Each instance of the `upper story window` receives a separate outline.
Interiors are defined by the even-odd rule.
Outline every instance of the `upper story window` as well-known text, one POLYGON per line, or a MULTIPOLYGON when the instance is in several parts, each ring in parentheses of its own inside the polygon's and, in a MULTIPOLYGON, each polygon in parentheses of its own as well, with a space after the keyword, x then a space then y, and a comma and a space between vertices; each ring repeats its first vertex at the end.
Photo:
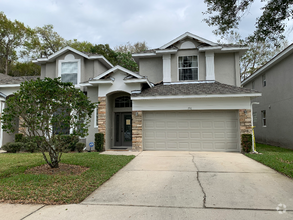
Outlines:
POLYGON ((132 102, 130 98, 130 96, 122 96, 115 99, 115 108, 119 108, 132 107, 132 102))
POLYGON ((59 60, 58 71, 58 77, 61 77, 61 81, 64 82, 70 82, 74 85, 78 85, 80 82, 80 60, 75 58, 73 54, 67 54, 64 59, 65 60, 59 60))
POLYGON ((264 88, 266 85, 266 75, 264 75, 266 74, 262 75, 262 82, 264 88))
POLYGON ((198 80, 198 60, 197 56, 181 56, 178 61, 179 75, 179 80, 198 80))
POLYGON ((78 80, 77 82, 78 76, 78 62, 62 62, 61 65, 61 81, 64 82, 70 82, 74 85, 78 84, 78 80))

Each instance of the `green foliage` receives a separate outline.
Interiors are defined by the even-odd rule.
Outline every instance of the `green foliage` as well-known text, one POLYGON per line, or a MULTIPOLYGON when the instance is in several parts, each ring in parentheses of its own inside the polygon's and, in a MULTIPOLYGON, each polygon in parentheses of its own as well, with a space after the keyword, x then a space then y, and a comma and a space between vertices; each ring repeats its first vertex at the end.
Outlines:
POLYGON ((249 157, 272 168, 273 169, 286 175, 289 177, 293 178, 293 152, 292 150, 279 147, 262 144, 257 143, 256 146, 257 151, 262 154, 247 154, 245 155, 249 157))
POLYGON ((24 144, 24 150, 31 153, 34 153, 38 148, 37 144, 33 142, 28 142, 24 144))
POLYGON ((22 142, 9 142, 7 143, 0 148, 8 152, 9 153, 14 153, 19 152, 24 145, 22 142))
POLYGON ((16 133, 15 136, 15 142, 22 142, 23 134, 21 133, 16 133))
POLYGON ((252 146, 252 135, 250 134, 242 134, 241 137, 241 142, 242 150, 245 152, 251 152, 252 146))
POLYGON ((104 149, 104 134, 102 133, 95 133, 95 148, 98 152, 102 152, 104 149))
POLYGON ((72 40, 70 40, 66 42, 66 45, 71 47, 77 50, 82 52, 86 52, 90 53, 93 46, 91 43, 86 41, 80 42, 76 39, 72 40))
POLYGON ((14 76, 37 76, 41 75, 41 66, 38 65, 34 63, 30 62, 16 62, 12 64, 9 73, 9 75, 14 76))
POLYGON ((62 143, 63 149, 64 150, 76 151, 75 150, 76 146, 77 142, 78 144, 79 138, 78 136, 66 135, 61 135, 60 138, 63 144, 62 143))
MULTIPOLYGON (((293 13, 292 8, 293 3, 291 0, 275 1, 267 1, 266 7, 262 8, 263 12, 261 16, 257 18, 256 23, 256 29, 250 37, 250 42, 261 42, 269 40, 275 43, 275 45, 278 45, 280 39, 284 39, 283 33, 285 29, 287 20, 292 18, 293 13)), ((254 1, 255 0, 242 0, 238 1, 230 0, 204 0, 207 5, 207 11, 203 14, 208 14, 211 16, 205 20, 209 26, 216 26, 218 27, 214 34, 224 35, 238 28, 240 22, 246 12, 254 1)))
POLYGON ((93 46, 90 52, 102 55, 114 66, 119 65, 125 68, 135 72, 138 71, 138 66, 132 57, 130 52, 125 52, 127 53, 121 52, 116 52, 110 48, 111 47, 107 44, 103 45, 104 44, 101 44, 93 46))
POLYGON ((76 148, 79 153, 81 153, 85 147, 85 143, 82 143, 80 142, 76 144, 76 148))
POLYGON ((61 82, 60 78, 50 79, 52 78, 46 78, 42 80, 39 79, 22 83, 18 91, 10 98, 6 102, 6 106, 1 117, 3 130, 9 133, 14 133, 15 131, 16 123, 15 118, 22 117, 23 123, 19 125, 25 128, 26 136, 34 138, 35 143, 37 143, 43 155, 46 162, 53 168, 58 167, 58 164, 61 159, 62 151, 64 147, 64 142, 60 136, 69 130, 73 130, 70 136, 79 136, 83 137, 87 135, 91 115, 95 108, 95 104, 90 102, 83 92, 81 90, 77 89, 70 83, 65 83, 61 82), (49 152, 50 159, 49 161, 44 152, 49 152))
POLYGON ((31 39, 34 33, 33 30, 28 27, 27 27, 22 23, 16 20, 14 21, 10 21, 3 12, 0 12, 0 54, 1 62, 2 66, 0 67, 0 71, 6 74, 10 73, 9 72, 9 67, 11 64, 11 62, 17 60, 17 55, 16 51, 22 49, 31 39))
POLYGON ((37 204, 67 204, 80 203, 101 185, 133 159, 135 156, 104 155, 93 152, 94 153, 70 154, 64 154, 62 161, 65 164, 77 165, 89 168, 88 170, 79 175, 72 175, 70 172, 59 175, 55 175, 45 174, 37 175, 25 173, 29 169, 38 166, 43 165, 44 161, 40 160, 41 154, 37 153, 32 154, 28 153, 16 154, 0 154, 0 184, 1 188, 0 193, 0 202, 9 202, 37 204))

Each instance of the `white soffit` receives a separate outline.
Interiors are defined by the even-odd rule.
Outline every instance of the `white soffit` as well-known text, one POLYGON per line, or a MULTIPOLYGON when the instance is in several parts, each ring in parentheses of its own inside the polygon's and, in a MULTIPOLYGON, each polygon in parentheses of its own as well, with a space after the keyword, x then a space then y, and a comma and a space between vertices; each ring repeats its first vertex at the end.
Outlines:
POLYGON ((1 86, 0 84, 0 88, 9 88, 16 87, 20 87, 20 84, 2 84, 1 86))

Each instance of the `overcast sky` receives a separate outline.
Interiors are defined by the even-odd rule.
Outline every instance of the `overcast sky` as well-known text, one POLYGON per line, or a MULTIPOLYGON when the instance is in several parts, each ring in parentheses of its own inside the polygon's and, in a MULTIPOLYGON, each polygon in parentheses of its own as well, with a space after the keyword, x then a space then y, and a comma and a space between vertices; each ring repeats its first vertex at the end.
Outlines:
MULTIPOLYGON (((0 10, 3 11, 10 20, 18 20, 33 28, 37 26, 41 27, 47 24, 52 24, 57 33, 67 40, 76 39, 79 41, 87 41, 96 44, 109 44, 111 48, 128 42, 133 43, 140 41, 145 41, 150 48, 157 48, 179 36, 187 31, 212 41, 216 42, 218 38, 212 32, 216 27, 208 27, 206 23, 202 21, 206 16, 202 14, 206 9, 206 5, 203 0, 116 0, 36 0, 0 0, 0 10)), ((246 15, 245 15, 239 31, 242 36, 246 36, 254 31, 255 18, 261 15, 260 7, 262 3, 255 2, 246 15)), ((292 42, 291 33, 288 37, 289 42, 292 42)))

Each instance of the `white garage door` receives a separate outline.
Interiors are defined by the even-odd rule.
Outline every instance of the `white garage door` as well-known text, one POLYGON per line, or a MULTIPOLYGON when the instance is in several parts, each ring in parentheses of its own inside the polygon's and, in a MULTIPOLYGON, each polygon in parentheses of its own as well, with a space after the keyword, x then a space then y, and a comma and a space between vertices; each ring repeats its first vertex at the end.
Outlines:
POLYGON ((144 112, 143 117, 143 150, 175 150, 208 151, 239 151, 239 134, 238 111, 165 111, 163 112, 144 112))

